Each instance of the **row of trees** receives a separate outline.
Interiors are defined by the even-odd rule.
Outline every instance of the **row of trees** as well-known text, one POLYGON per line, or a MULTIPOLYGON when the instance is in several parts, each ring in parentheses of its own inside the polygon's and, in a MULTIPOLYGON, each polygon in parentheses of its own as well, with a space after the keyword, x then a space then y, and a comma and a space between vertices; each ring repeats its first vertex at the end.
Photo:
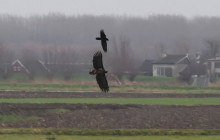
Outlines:
MULTIPOLYGON (((160 55, 159 49, 160 50, 161 43, 168 53, 182 53, 202 51, 207 45, 204 40, 211 39, 219 40, 220 34, 218 30, 220 26, 220 18, 212 17, 201 17, 190 19, 180 16, 154 16, 147 18, 116 17, 108 16, 66 16, 58 14, 51 14, 46 16, 34 16, 27 18, 4 15, 0 15, 0 41, 14 48, 19 48, 25 46, 23 45, 32 43, 36 47, 49 45, 58 46, 70 46, 75 48, 73 49, 87 49, 98 47, 97 43, 94 39, 99 33, 99 29, 104 29, 110 39, 115 38, 121 38, 125 37, 130 39, 130 45, 135 54, 138 54, 138 59, 142 59, 147 57, 156 58, 160 55)), ((114 45, 111 41, 110 46, 114 45)))
POLYGON ((198 17, 191 20, 181 16, 154 16, 146 18, 102 16, 67 16, 59 14, 50 14, 46 16, 33 16, 28 18, 6 15, 0 15, 0 64, 11 63, 14 59, 19 59, 26 63, 31 63, 35 60, 40 60, 46 63, 80 63, 91 64, 94 51, 101 49, 99 43, 94 38, 99 35, 99 30, 104 29, 110 41, 108 43, 108 52, 104 65, 120 79, 120 73, 127 71, 129 73, 133 73, 130 78, 132 80, 140 65, 146 58, 153 59, 159 58, 162 52, 173 54, 184 54, 188 53, 193 56, 198 51, 202 53, 204 58, 209 58, 218 55, 219 49, 219 43, 220 33, 218 30, 220 26, 220 18, 214 17, 198 17))

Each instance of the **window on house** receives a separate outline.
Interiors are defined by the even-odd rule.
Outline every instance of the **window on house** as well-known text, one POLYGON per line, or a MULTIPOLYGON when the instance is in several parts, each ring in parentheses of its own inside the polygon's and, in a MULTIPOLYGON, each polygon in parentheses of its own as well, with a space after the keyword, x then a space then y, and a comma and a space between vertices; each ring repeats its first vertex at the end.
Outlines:
POLYGON ((16 66, 13 66, 13 71, 16 72, 17 70, 16 66))
POLYGON ((173 76, 172 75, 172 69, 170 68, 165 68, 165 75, 169 77, 173 76))
POLYGON ((165 68, 161 68, 161 76, 165 76, 165 68))
POLYGON ((215 62, 215 68, 220 68, 220 62, 215 62))
POLYGON ((21 67, 19 66, 13 66, 13 71, 16 72, 20 72, 21 71, 21 67))
POLYGON ((166 76, 171 77, 172 75, 172 69, 170 68, 158 67, 157 70, 157 75, 160 76, 166 76))
POLYGON ((215 77, 218 78, 220 78, 220 73, 215 73, 215 77))

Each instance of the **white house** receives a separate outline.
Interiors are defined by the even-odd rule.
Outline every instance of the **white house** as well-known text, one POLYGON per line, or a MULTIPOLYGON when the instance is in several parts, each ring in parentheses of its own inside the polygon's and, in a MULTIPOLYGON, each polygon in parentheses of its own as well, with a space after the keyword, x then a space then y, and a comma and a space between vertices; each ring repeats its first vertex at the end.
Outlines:
POLYGON ((153 76, 162 76, 175 77, 179 76, 179 72, 180 72, 187 67, 190 62, 188 55, 188 54, 184 55, 165 55, 160 59, 153 62, 153 76))
POLYGON ((208 66, 208 72, 210 76, 210 77, 215 79, 216 78, 220 78, 220 56, 217 56, 217 57, 209 59, 208 60, 207 62, 208 66))

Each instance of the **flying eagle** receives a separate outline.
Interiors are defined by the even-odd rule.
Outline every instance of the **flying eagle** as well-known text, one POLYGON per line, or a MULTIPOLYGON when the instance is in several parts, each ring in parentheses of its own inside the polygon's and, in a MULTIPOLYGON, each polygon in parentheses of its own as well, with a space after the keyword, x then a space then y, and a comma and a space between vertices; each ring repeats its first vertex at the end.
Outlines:
POLYGON ((89 74, 94 75, 96 75, 96 80, 100 88, 103 92, 107 92, 109 91, 109 87, 108 84, 105 74, 106 73, 108 72, 104 69, 102 59, 102 53, 99 51, 95 53, 93 57, 93 62, 94 70, 90 71, 89 74))
POLYGON ((100 30, 100 37, 96 37, 96 40, 101 40, 101 44, 104 51, 105 52, 107 52, 107 44, 108 38, 106 38, 106 36, 104 32, 104 30, 100 30))

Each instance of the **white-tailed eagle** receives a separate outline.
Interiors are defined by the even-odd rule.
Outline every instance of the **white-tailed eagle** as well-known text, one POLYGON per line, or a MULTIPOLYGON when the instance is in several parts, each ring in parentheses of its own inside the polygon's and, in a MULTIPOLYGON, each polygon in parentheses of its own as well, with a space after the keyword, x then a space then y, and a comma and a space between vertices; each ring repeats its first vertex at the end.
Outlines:
POLYGON ((89 72, 89 74, 94 75, 96 75, 96 79, 97 83, 102 91, 104 92, 108 92, 109 90, 109 88, 107 80, 105 74, 108 72, 104 69, 103 64, 102 57, 102 53, 99 51, 95 53, 93 57, 93 64, 94 68, 93 70, 89 72))

